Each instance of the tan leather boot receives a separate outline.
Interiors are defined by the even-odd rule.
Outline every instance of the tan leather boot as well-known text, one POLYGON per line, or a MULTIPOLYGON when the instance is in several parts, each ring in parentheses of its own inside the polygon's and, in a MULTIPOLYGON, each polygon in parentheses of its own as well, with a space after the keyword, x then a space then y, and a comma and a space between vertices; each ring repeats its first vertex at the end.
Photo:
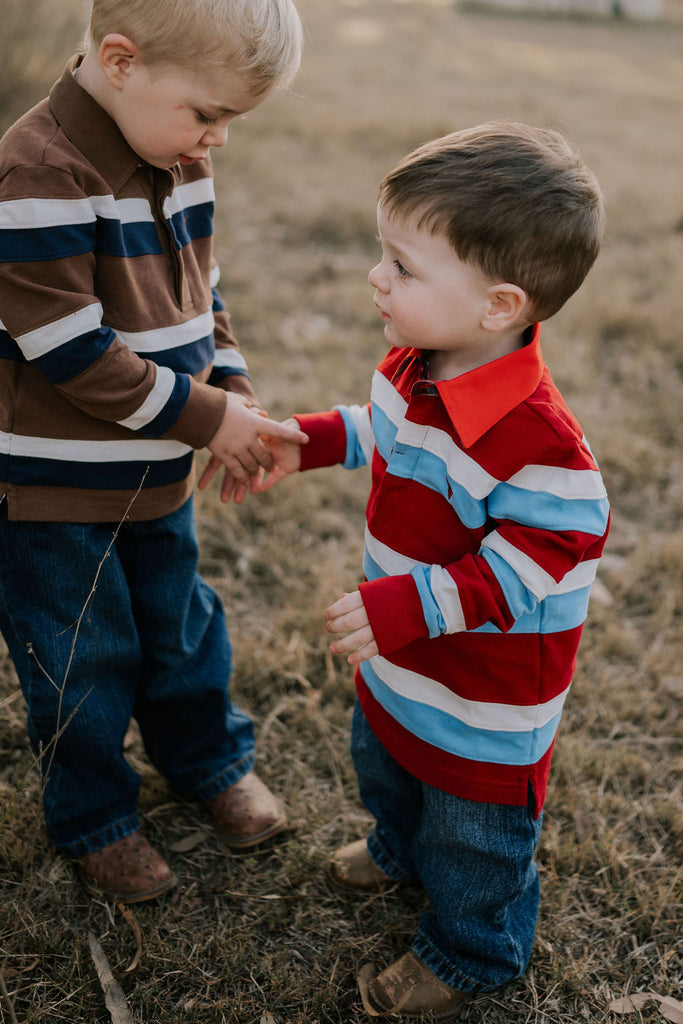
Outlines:
POLYGON ((409 1018, 420 1018, 427 1013, 431 1021, 444 1024, 457 1018, 471 999, 471 995, 452 988, 439 979, 411 950, 377 975, 373 964, 364 965, 358 976, 358 986, 364 1008, 371 1017, 395 1016, 409 1018))
POLYGON ((381 870, 370 855, 367 846, 367 840, 363 838, 338 849, 329 864, 327 874, 329 881, 337 888, 348 891, 369 892, 380 892, 398 884, 381 870))

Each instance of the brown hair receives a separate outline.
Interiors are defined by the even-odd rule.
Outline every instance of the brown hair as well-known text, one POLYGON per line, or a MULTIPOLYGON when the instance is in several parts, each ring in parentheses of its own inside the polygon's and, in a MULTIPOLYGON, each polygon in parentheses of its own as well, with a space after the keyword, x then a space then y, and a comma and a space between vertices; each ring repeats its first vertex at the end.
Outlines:
POLYGON ((504 121, 487 123, 428 142, 405 157, 380 183, 379 202, 389 216, 415 218, 417 227, 445 236, 460 259, 478 267, 490 280, 514 283, 528 294, 537 321, 551 317, 580 286, 598 254, 604 226, 604 204, 599 184, 574 148, 559 132, 504 121))

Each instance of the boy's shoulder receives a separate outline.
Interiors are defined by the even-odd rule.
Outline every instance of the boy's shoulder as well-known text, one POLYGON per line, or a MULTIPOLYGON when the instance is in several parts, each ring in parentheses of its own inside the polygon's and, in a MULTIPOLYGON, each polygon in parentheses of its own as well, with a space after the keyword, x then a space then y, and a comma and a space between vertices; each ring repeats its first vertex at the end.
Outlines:
POLYGON ((16 192, 18 196, 49 195, 52 182, 56 198, 70 198, 74 189, 89 194, 103 191, 102 182, 112 182, 130 174, 139 161, 107 114, 76 82, 72 74, 74 57, 52 88, 49 95, 15 122, 0 140, 0 181, 4 182, 4 199, 16 192))
POLYGON ((45 98, 24 114, 10 126, 0 139, 0 173, 4 174, 16 167, 24 165, 36 166, 44 162, 46 149, 58 130, 58 126, 51 112, 49 99, 45 98))

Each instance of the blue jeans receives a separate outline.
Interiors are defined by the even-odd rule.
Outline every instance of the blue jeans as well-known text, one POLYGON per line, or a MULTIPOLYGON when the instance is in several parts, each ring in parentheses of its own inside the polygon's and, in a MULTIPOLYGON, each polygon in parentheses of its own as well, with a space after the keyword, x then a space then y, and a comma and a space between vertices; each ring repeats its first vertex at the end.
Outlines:
POLYGON ((431 909, 422 915, 412 949, 442 981, 463 992, 489 991, 523 974, 531 953, 539 905, 539 878, 534 856, 540 833, 541 819, 534 821, 531 800, 528 807, 481 803, 463 799, 425 784, 403 769, 377 740, 357 702, 352 721, 351 750, 363 802, 377 821, 368 839, 368 852, 381 869, 396 881, 417 876, 430 900, 431 909))
POLYGON ((253 723, 231 703, 228 686, 231 670, 231 648, 220 599, 197 574, 198 551, 192 499, 175 512, 157 520, 123 524, 106 558, 116 524, 8 522, 6 500, 0 506, 0 627, 17 671, 27 705, 29 735, 43 772, 43 805, 49 836, 56 847, 71 857, 82 857, 138 829, 137 800, 141 779, 124 758, 123 740, 132 716, 137 720, 149 759, 179 794, 206 801, 242 778, 254 765, 253 723))

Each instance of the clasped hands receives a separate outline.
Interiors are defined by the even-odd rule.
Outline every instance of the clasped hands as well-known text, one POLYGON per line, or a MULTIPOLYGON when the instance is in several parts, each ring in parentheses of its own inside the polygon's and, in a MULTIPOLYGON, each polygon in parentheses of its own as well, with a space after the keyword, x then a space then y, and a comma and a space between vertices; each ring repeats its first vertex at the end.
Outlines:
POLYGON ((222 422, 208 447, 212 455, 199 480, 199 489, 205 488, 223 466, 224 474, 220 497, 223 502, 233 500, 239 505, 249 491, 255 493, 260 490, 266 473, 275 472, 278 451, 286 452, 295 451, 297 460, 300 465, 299 446, 308 442, 308 437, 299 427, 294 418, 282 423, 270 419, 265 411, 255 402, 236 392, 226 392, 226 406, 222 422), (275 442, 279 442, 280 449, 276 449, 275 442))
MULTIPOLYGON (((299 470, 301 463, 300 446, 308 441, 307 435, 301 431, 296 420, 291 418, 281 423, 269 419, 265 411, 239 394, 228 392, 225 416, 218 431, 208 446, 212 453, 211 458, 200 478, 199 487, 205 488, 223 465, 224 477, 221 489, 221 501, 241 503, 248 492, 255 493, 265 492, 290 474, 299 470)), ((346 654, 349 665, 357 665, 379 653, 360 591, 344 595, 325 610, 326 626, 329 633, 346 635, 330 644, 332 654, 346 654)))

